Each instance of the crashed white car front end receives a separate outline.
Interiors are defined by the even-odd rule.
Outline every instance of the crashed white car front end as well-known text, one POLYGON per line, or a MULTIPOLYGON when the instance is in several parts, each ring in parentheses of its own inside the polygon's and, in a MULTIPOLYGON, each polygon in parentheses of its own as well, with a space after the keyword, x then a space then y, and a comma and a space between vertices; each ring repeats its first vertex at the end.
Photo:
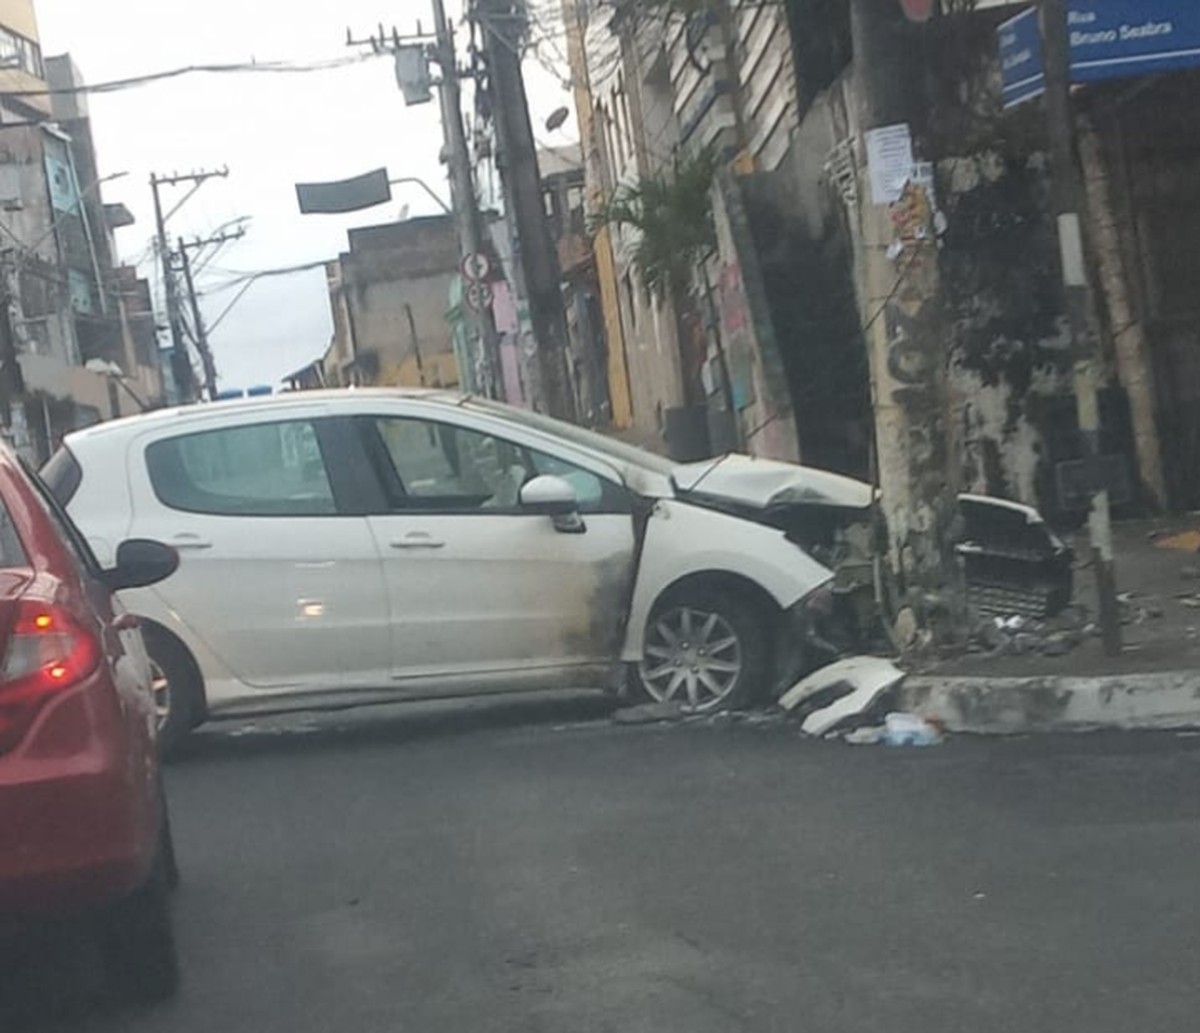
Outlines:
MULTIPOLYGON (((724 551, 726 566, 760 580, 785 616, 783 649, 776 651, 779 683, 844 654, 891 648, 886 629, 894 618, 887 583, 887 536, 875 489, 862 481, 827 471, 740 455, 728 455, 717 459, 675 467, 670 480, 670 498, 659 501, 646 532, 645 583, 639 578, 625 656, 636 656, 648 609, 677 564, 724 551)), ((1053 615, 1071 602, 1073 555, 1033 508, 993 497, 966 494, 959 496, 959 529, 955 546, 963 566, 969 607, 981 615, 1018 613, 1038 618, 1053 615)))

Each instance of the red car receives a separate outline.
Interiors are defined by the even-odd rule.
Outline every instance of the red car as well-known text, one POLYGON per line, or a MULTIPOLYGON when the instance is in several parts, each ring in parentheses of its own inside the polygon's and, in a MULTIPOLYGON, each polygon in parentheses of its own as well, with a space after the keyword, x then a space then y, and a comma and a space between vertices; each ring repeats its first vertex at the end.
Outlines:
POLYGON ((175 571, 179 559, 173 548, 151 541, 122 542, 114 569, 101 571, 82 537, 40 482, 8 449, 0 445, 0 934, 65 917, 79 917, 98 934, 108 980, 123 997, 160 1000, 173 992, 178 978, 167 896, 177 876, 159 765, 150 667, 136 619, 122 611, 114 591, 156 583, 175 571))

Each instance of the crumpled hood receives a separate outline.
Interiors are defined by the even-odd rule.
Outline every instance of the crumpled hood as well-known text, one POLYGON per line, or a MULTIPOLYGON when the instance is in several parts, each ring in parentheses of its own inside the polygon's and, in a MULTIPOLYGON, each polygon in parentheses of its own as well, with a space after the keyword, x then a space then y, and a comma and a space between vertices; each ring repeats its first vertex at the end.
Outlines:
POLYGON ((678 494, 685 496, 689 493, 721 499, 762 509, 783 505, 818 505, 865 509, 873 503, 874 491, 870 485, 852 478, 827 471, 776 461, 732 454, 717 459, 677 466, 671 473, 678 494))

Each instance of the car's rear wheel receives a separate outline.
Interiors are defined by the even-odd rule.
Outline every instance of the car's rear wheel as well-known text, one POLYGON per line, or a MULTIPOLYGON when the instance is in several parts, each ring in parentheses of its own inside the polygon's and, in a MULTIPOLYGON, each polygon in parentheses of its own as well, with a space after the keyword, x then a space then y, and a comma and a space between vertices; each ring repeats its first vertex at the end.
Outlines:
POLYGON ((147 883, 130 895, 109 906, 101 918, 101 945, 106 977, 111 991, 122 1000, 151 1003, 169 999, 178 988, 179 974, 175 941, 169 906, 169 882, 165 859, 160 852, 147 883))
POLYGON ((647 623, 642 660, 638 666, 636 681, 645 697, 659 703, 676 703, 687 711, 701 713, 746 705, 763 687, 769 667, 770 638, 762 608, 742 592, 711 586, 699 586, 673 594, 656 606, 647 623))
POLYGON ((175 640, 155 629, 149 627, 144 634, 150 662, 157 720, 160 752, 163 757, 170 757, 195 726, 202 707, 201 689, 187 654, 175 640))

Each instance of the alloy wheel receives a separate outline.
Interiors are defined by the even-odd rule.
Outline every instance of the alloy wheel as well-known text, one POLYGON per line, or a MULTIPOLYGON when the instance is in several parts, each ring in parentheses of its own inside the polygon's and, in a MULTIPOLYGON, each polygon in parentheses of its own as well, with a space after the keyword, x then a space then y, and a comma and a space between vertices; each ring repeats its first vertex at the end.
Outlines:
POLYGON ((169 718, 171 710, 171 687, 169 678, 159 665, 151 659, 151 681, 158 729, 161 730, 169 718))
POLYGON ((721 614, 689 607, 678 607, 664 612, 653 620, 647 630, 644 657, 640 667, 642 680, 647 692, 658 702, 680 701, 688 710, 699 711, 715 709, 733 694, 742 675, 744 665, 742 644, 735 630, 721 614))

